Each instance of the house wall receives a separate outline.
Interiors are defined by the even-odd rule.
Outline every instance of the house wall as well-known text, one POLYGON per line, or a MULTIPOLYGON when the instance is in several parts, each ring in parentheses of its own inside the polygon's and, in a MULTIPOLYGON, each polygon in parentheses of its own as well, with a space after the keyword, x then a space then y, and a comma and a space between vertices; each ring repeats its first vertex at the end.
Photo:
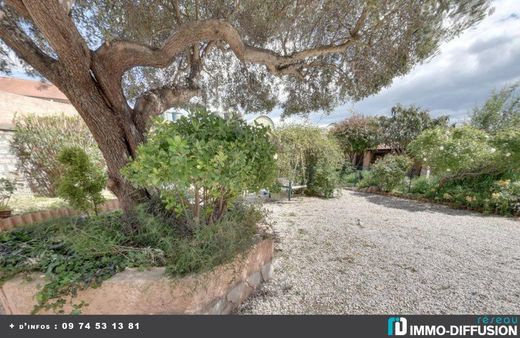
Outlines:
POLYGON ((23 177, 17 173, 17 159, 15 155, 11 153, 10 148, 10 143, 14 135, 14 131, 12 130, 0 129, 0 178, 7 178, 16 177, 18 185, 15 194, 18 195, 33 195, 27 183, 23 177))

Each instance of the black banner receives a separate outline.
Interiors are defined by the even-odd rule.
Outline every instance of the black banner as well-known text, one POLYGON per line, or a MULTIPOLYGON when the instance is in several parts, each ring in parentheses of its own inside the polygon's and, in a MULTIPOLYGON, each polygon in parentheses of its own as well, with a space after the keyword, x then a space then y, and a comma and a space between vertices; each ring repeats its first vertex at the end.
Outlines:
POLYGON ((343 337, 439 337, 468 337, 497 336, 502 337, 519 336, 518 315, 436 316, 395 315, 389 316, 236 316, 85 316, 7 316, 0 316, 0 337, 165 337, 238 337, 243 338, 264 337, 343 337))

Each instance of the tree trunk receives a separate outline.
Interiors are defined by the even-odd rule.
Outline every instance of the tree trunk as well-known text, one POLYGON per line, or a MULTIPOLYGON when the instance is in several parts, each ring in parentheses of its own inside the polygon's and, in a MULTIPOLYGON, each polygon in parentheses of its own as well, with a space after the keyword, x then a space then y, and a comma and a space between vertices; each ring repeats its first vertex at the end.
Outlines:
POLYGON ((70 88, 63 88, 69 99, 85 122, 92 134, 105 160, 107 166, 108 178, 107 188, 115 194, 119 201, 124 212, 129 213, 137 203, 142 201, 148 196, 141 190, 135 189, 121 174, 121 170, 135 155, 136 147, 144 139, 144 135, 137 130, 133 121, 125 120, 125 116, 129 116, 127 112, 110 107, 106 100, 101 93, 100 89, 95 86, 87 86, 80 88, 75 86, 70 88), (132 130, 131 134, 128 130, 132 130))

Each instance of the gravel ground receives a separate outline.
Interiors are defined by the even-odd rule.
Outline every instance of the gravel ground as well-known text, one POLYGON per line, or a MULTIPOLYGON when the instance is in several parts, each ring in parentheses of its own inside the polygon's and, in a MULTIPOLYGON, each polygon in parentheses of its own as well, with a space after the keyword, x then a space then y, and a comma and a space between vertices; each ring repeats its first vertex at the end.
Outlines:
POLYGON ((237 313, 244 314, 471 314, 481 313, 508 314, 520 312, 520 223, 517 219, 489 216, 401 199, 350 191, 342 191, 341 196, 330 200, 307 198, 266 204, 273 212, 271 216, 278 239, 276 248, 273 280, 265 284, 241 306, 237 313))

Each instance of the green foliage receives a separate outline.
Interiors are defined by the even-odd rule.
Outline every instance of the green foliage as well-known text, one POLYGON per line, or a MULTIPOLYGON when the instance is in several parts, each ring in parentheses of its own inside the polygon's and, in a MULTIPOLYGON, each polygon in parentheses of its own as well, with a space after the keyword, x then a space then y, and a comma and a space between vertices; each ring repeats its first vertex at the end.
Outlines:
POLYGON ((511 128, 499 131, 495 135, 490 135, 483 131, 470 126, 463 126, 456 128, 438 128, 426 131, 410 144, 408 150, 417 159, 426 165, 430 166, 433 172, 440 176, 450 177, 474 176, 490 174, 494 175, 512 173, 520 173, 520 128, 511 128))
POLYGON ((0 211, 5 210, 10 210, 9 203, 10 200, 16 189, 16 185, 14 181, 7 178, 0 178, 0 211))
POLYGON ((284 177, 294 182, 294 184, 307 184, 306 194, 325 197, 332 197, 338 184, 339 174, 343 160, 343 156, 336 139, 317 127, 306 125, 293 124, 284 126, 275 130, 275 135, 278 146, 278 156, 277 161, 280 177, 284 177))
POLYGON ((371 168, 371 175, 363 180, 366 182, 360 184, 367 186, 375 186, 383 191, 388 192, 392 191, 400 185, 405 177, 406 173, 411 169, 413 161, 405 155, 397 155, 391 154, 377 160, 371 168))
POLYGON ((487 164, 495 155, 496 149, 489 144, 489 135, 482 131, 469 126, 454 128, 438 128, 427 130, 420 135, 409 145, 408 150, 413 156, 424 164, 431 167, 432 172, 441 175, 468 172, 487 164))
POLYGON ((204 110, 199 109, 192 112, 189 117, 182 117, 174 122, 156 121, 146 143, 138 148, 136 159, 125 168, 124 173, 132 183, 140 187, 158 190, 162 200, 168 209, 185 216, 185 219, 194 221, 194 225, 210 224, 223 218, 229 204, 233 203, 240 194, 246 190, 255 191, 271 186, 275 180, 274 146, 269 139, 267 127, 251 126, 244 121, 236 117, 225 119, 204 110))
POLYGON ((380 130, 377 118, 355 115, 340 122, 332 129, 331 133, 337 138, 340 145, 347 158, 352 161, 353 157, 357 155, 362 155, 367 150, 376 147, 379 142, 379 136, 380 130))
POLYGON ((475 108, 471 117, 471 125, 492 134, 496 133, 501 130, 516 126, 520 129, 520 93, 519 89, 520 83, 514 83, 516 84, 506 86, 498 91, 494 91, 482 107, 477 107, 475 108))
MULTIPOLYGON (((188 235, 178 232, 164 215, 153 214, 143 205, 135 213, 136 221, 146 225, 131 234, 125 233, 127 218, 118 212, 85 218, 62 218, 18 228, 12 231, 0 233, 0 284, 20 273, 38 272, 45 274, 46 282, 36 296, 35 313, 43 309, 49 309, 61 313, 67 297, 76 295, 78 290, 98 286, 105 280, 128 267, 143 268, 158 266, 165 266, 169 275, 180 276, 190 273, 207 271, 218 265, 230 261, 238 254, 248 249, 256 240, 256 225, 263 217, 262 213, 250 206, 237 205, 215 226, 197 229, 193 234, 188 235)), ((80 302, 75 302, 76 312, 86 305, 80 302)))
POLYGON ((48 197, 57 197, 57 179, 63 175, 63 169, 58 160, 58 155, 64 147, 78 146, 86 151, 99 168, 104 167, 104 162, 100 152, 90 132, 79 116, 70 116, 63 114, 45 116, 29 115, 15 117, 15 132, 11 144, 11 150, 19 159, 18 169, 24 176, 28 182, 31 189, 36 194, 48 197))
POLYGON ((413 194, 424 195, 430 194, 432 189, 433 189, 438 186, 438 181, 431 177, 421 176, 416 178, 412 179, 410 186, 410 190, 409 192, 413 194))
POLYGON ((494 161, 496 165, 501 167, 504 172, 510 172, 516 174, 520 174, 520 123, 515 127, 511 127, 497 132, 490 140, 491 145, 496 150, 494 158, 494 161))
POLYGON ((392 108, 390 117, 380 116, 379 120, 381 128, 381 137, 380 142, 400 152, 404 152, 407 148, 408 144, 412 141, 425 130, 439 126, 447 127, 448 123, 448 117, 444 116, 435 119, 431 118, 428 111, 415 106, 404 107, 398 104, 392 108))
POLYGON ((357 172, 352 172, 344 174, 345 175, 340 175, 340 184, 345 187, 352 187, 357 185, 357 184, 361 179, 361 175, 360 173, 356 171, 357 172))
POLYGON ((69 203, 73 208, 87 212, 91 211, 97 214, 99 206, 105 201, 101 193, 105 186, 106 182, 106 177, 103 171, 94 165, 84 150, 78 147, 63 148, 57 160, 63 165, 63 174, 58 180, 58 195, 69 203))
MULTIPOLYGON (((330 110, 349 99, 360 99, 376 93, 390 84, 394 78, 406 74, 415 65, 435 54, 441 44, 485 17, 490 5, 490 1, 430 0, 416 1, 404 0, 382 1, 328 1, 324 6, 321 2, 241 0, 239 7, 234 1, 178 1, 178 6, 164 0, 119 0, 115 1, 76 1, 70 15, 80 31, 90 32, 84 36, 93 50, 104 41, 127 40, 146 45, 159 46, 175 31, 183 29, 181 24, 212 19, 220 19, 230 23, 247 44, 266 50, 265 57, 247 59, 246 66, 232 53, 211 49, 212 53, 201 50, 200 67, 184 53, 177 54, 168 68, 136 67, 128 70, 123 78, 124 90, 130 100, 134 100, 146 88, 155 88, 167 85, 178 88, 186 87, 186 81, 200 70, 209 75, 200 78, 202 95, 210 106, 222 106, 223 110, 268 111, 279 105, 286 114, 330 110), (310 49, 312 57, 277 58, 272 55, 289 54, 310 49), (345 49, 339 47, 338 53, 322 52, 320 46, 346 42, 345 49), (352 38, 358 21, 361 34, 352 38)), ((189 42, 182 50, 193 47, 189 42)))
POLYGON ((491 175, 479 175, 481 176, 466 177, 450 180, 443 184, 439 184, 439 180, 435 178, 429 180, 429 188, 425 183, 424 188, 418 189, 413 189, 413 181, 411 192, 417 194, 424 196, 434 201, 442 202, 458 208, 466 208, 479 211, 486 213, 493 213, 505 215, 520 215, 520 181, 517 176, 491 175))

